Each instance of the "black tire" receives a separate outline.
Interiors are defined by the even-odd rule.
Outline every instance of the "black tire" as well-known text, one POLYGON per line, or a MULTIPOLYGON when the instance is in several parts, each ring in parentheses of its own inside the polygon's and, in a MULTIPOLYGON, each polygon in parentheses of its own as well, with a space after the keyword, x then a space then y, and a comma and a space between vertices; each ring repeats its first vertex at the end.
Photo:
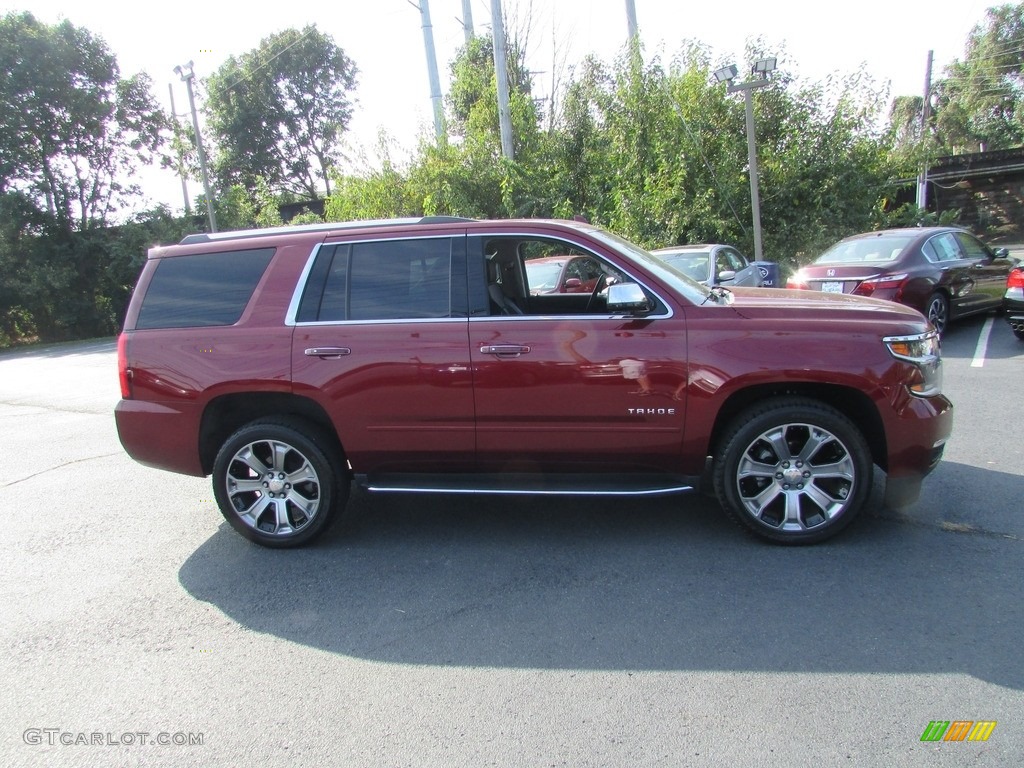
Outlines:
POLYGON ((239 429, 220 448, 213 467, 213 491, 218 505, 227 522, 247 539, 267 547, 282 548, 301 546, 321 535, 341 513, 347 503, 351 482, 339 449, 324 431, 312 424, 299 419, 280 418, 255 421, 239 429))
POLYGON ((1020 340, 1024 341, 1024 330, 1022 330, 1012 329, 1015 336, 1020 340))
POLYGON ((932 294, 929 298, 925 308, 925 316, 931 323, 940 336, 945 333, 947 327, 950 319, 950 306, 947 298, 944 293, 937 292, 932 294))
POLYGON ((872 483, 873 464, 870 450, 861 432, 848 418, 833 408, 814 400, 796 397, 772 398, 737 415, 718 442, 713 473, 716 494, 726 514, 741 526, 762 538, 782 544, 809 544, 829 539, 850 524, 865 505, 872 483))

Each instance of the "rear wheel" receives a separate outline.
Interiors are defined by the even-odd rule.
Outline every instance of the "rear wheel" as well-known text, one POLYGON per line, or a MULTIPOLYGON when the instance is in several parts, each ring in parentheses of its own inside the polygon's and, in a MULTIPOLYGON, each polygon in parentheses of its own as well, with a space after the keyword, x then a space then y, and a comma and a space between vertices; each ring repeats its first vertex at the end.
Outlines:
POLYGON ((348 496, 350 481, 338 449, 325 433, 314 425, 298 419, 278 419, 253 422, 235 432, 220 448, 213 467, 213 491, 220 510, 232 527, 248 539, 265 546, 278 548, 305 545, 324 532, 344 507, 348 496))
POLYGON ((940 335, 944 333, 948 324, 950 311, 949 302, 944 294, 936 292, 929 299, 926 308, 925 315, 940 335))
POLYGON ((714 477, 716 493, 727 514, 735 521, 760 537, 779 543, 804 544, 826 540, 849 525, 864 505, 870 490, 873 467, 870 451, 863 436, 850 420, 834 409, 816 401, 802 398, 777 398, 749 409, 738 416, 724 434, 716 454, 714 477))

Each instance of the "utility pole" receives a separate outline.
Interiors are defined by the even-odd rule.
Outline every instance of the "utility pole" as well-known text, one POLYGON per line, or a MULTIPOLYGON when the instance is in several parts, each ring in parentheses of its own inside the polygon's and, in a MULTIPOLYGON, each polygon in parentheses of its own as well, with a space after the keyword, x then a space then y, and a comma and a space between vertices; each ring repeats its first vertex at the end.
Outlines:
POLYGON ((514 151, 509 101, 506 45, 506 41, 503 23, 501 0, 491 0, 493 47, 493 52, 497 90, 499 121, 502 150, 503 156, 509 160, 514 160, 514 151))
POLYGON ((207 169, 206 158, 201 137, 195 103, 192 83, 195 77, 194 70, 194 63, 190 60, 187 64, 175 66, 174 71, 186 84, 196 141, 209 219, 212 232, 217 232, 217 226, 207 169))
MULTIPOLYGON (((180 176, 183 198, 185 216, 191 215, 190 204, 188 194, 186 176, 183 155, 179 150, 178 159, 178 169, 180 176)), ((176 110, 172 83, 168 83, 171 108, 171 113, 177 127, 178 121, 178 117, 176 110)))
POLYGON ((421 19, 427 63, 428 74, 430 85, 433 110, 433 116, 436 139, 440 140, 444 136, 443 113, 443 105, 430 17, 428 0, 420 0, 418 6, 410 0, 410 4, 421 12, 421 19))
POLYGON ((626 0, 626 9, 628 33, 628 41, 631 46, 638 36, 638 28, 636 15, 635 0, 626 0))
MULTIPOLYGON (((930 116, 930 102, 931 80, 933 61, 933 50, 928 50, 921 121, 921 133, 922 147, 927 137, 928 123, 930 116)), ((927 209, 927 177, 928 169, 926 159, 918 178, 916 201, 917 207, 922 210, 927 209)))
POLYGON ((475 35, 472 14, 471 0, 462 0, 462 10, 463 16, 461 20, 464 30, 465 41, 467 45, 471 42, 475 35))

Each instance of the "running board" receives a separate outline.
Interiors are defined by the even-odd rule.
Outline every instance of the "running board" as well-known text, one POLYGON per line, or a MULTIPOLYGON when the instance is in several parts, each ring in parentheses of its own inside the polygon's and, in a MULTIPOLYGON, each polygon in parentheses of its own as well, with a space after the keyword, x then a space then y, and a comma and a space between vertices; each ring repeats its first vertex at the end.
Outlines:
POLYGON ((658 474, 608 474, 596 475, 568 474, 564 475, 514 474, 479 475, 474 474, 377 474, 370 476, 358 474, 355 478, 356 484, 363 489, 375 492, 529 495, 618 496, 644 496, 667 495, 694 490, 698 479, 658 474))

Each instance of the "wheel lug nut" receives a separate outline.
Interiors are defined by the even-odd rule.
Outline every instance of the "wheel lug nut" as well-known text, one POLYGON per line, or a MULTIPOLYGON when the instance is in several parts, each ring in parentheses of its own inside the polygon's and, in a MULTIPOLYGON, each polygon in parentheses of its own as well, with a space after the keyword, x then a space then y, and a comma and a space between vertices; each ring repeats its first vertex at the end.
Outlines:
POLYGON ((803 473, 803 477, 808 478, 811 476, 809 471, 804 471, 803 473))
POLYGON ((801 482, 800 484, 797 485, 797 489, 801 489, 802 490, 804 486, 801 482))
POLYGON ((264 488, 269 487, 269 483, 265 481, 262 484, 264 488))
POLYGON ((790 485, 788 484, 783 484, 783 486, 782 486, 784 490, 788 490, 790 489, 790 485))
POLYGON ((285 490, 289 490, 291 489, 291 485, 287 483, 284 486, 285 490))
POLYGON ((782 463, 783 468, 788 468, 790 467, 790 462, 786 461, 782 463))
POLYGON ((783 477, 783 473, 779 472, 775 474, 776 479, 782 479, 783 477))

